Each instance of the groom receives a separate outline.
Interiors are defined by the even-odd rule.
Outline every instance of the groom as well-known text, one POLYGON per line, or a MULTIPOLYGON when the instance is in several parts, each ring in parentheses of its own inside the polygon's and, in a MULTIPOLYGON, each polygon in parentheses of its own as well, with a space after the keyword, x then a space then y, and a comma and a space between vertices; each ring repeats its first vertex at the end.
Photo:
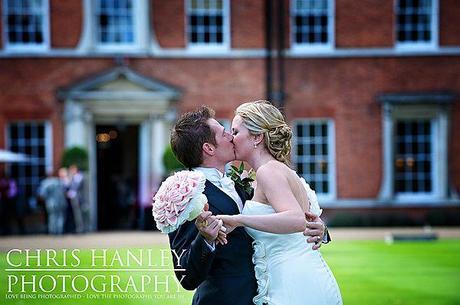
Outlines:
MULTIPOLYGON (((245 231, 243 227, 236 228, 227 238, 227 244, 223 245, 215 243, 223 223, 214 216, 220 214, 233 215, 241 212, 245 201, 251 198, 242 189, 234 186, 233 181, 224 175, 225 165, 235 159, 233 141, 233 136, 225 130, 223 126, 214 119, 214 111, 206 107, 202 107, 196 111, 185 113, 177 122, 171 132, 171 146, 178 160, 188 168, 200 171, 207 177, 204 193, 208 197, 209 211, 202 212, 195 222, 186 222, 175 231, 169 234, 170 247, 173 251, 174 268, 184 270, 175 272, 183 287, 188 290, 196 289, 192 304, 217 304, 248 305, 253 304, 252 298, 257 294, 257 284, 254 273, 252 239, 245 231)), ((313 222, 307 222, 307 229, 304 235, 311 235, 308 242, 317 242, 316 247, 319 247, 324 233, 324 225, 318 216, 313 222)))

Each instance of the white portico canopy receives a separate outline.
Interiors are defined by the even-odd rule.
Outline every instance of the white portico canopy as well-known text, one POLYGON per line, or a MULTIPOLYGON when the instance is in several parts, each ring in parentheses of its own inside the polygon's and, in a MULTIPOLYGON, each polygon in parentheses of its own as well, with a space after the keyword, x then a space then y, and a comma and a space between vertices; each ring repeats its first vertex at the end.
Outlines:
POLYGON ((176 103, 182 93, 174 86, 141 74, 124 65, 120 65, 71 85, 58 91, 58 98, 64 102, 64 121, 65 137, 64 142, 66 147, 79 146, 87 149, 89 153, 88 193, 91 210, 93 227, 97 227, 97 178, 96 125, 134 124, 139 126, 139 144, 138 149, 139 171, 139 195, 138 202, 145 207, 151 203, 152 190, 158 186, 164 173, 162 161, 162 154, 169 141, 169 131, 176 117, 176 103))

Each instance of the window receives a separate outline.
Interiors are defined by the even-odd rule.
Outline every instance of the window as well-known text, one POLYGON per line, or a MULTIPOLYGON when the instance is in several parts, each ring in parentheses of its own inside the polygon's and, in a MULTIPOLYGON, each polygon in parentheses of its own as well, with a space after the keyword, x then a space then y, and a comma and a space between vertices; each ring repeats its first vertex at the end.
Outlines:
POLYGON ((149 21, 150 11, 149 5, 151 1, 145 0, 83 0, 84 7, 83 30, 79 45, 79 49, 90 52, 103 53, 107 52, 112 53, 130 53, 145 52, 149 47, 151 36, 149 21))
POLYGON ((232 132, 231 129, 231 121, 227 119, 217 119, 218 122, 224 127, 226 131, 230 133, 232 132))
POLYGON ((35 197, 37 189, 41 180, 45 177, 47 168, 50 168, 51 162, 50 149, 51 151, 51 144, 46 141, 51 139, 50 134, 50 129, 47 123, 41 122, 17 122, 9 124, 7 132, 8 138, 8 148, 12 151, 25 154, 29 157, 29 162, 25 163, 14 163, 10 165, 10 176, 16 180, 19 191, 19 199, 26 202, 35 197))
POLYGON ((430 120, 422 119, 420 120, 400 120, 396 122, 395 147, 395 184, 394 188, 396 193, 432 193, 433 168, 432 145, 432 124, 430 120))
POLYGON ((398 0, 396 7, 396 33, 398 46, 420 46, 435 45, 437 38, 437 4, 437 0, 398 0))
POLYGON ((292 0, 291 5, 291 17, 292 39, 293 47, 312 48, 312 47, 331 48, 333 44, 333 0, 292 0))
POLYGON ((331 197, 335 197, 335 166, 333 156, 334 149, 333 138, 333 125, 331 121, 327 120, 309 120, 294 122, 293 148, 292 151, 293 164, 299 175, 303 176, 312 189, 316 191, 318 195, 331 197))
POLYGON ((229 43, 229 16, 228 18, 229 5, 228 0, 186 0, 187 16, 187 33, 188 45, 191 47, 211 47, 216 48, 228 47, 229 43))
POLYGON ((432 199, 448 199, 449 190, 448 171, 448 140, 449 108, 455 96, 450 93, 436 92, 428 93, 384 94, 378 97, 383 107, 382 111, 383 119, 383 173, 382 182, 379 197, 383 201, 394 201, 406 204, 432 204, 437 202, 432 199))
MULTIPOLYGON (((231 128, 231 121, 227 119, 221 119, 217 118, 217 120, 225 129, 225 130, 231 134, 232 133, 231 128)), ((230 172, 231 161, 230 163, 227 163, 224 170, 226 173, 230 172)))
POLYGON ((135 41, 135 29, 133 11, 133 0, 98 0, 96 3, 96 13, 97 35, 97 42, 101 45, 132 45, 135 41))
POLYGON ((48 46, 49 25, 48 24, 48 0, 24 0, 20 1, 10 0, 3 0, 3 11, 5 46, 12 49, 41 50, 46 49, 48 46))

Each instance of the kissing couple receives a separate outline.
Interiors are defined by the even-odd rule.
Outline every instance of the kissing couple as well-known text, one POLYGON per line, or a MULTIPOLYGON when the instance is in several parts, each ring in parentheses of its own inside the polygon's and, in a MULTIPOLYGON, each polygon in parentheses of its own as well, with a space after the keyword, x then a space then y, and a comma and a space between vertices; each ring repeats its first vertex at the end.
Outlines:
POLYGON ((230 133, 214 118, 214 110, 204 106, 195 111, 184 113, 171 130, 171 147, 178 160, 190 169, 202 172, 206 178, 204 194, 208 197, 209 210, 202 212, 194 222, 187 221, 169 235, 170 247, 177 253, 182 253, 179 262, 173 254, 174 265, 183 270, 174 272, 186 290, 196 290, 192 303, 197 305, 226 304, 236 305, 265 304, 300 305, 343 304, 338 285, 331 271, 318 250, 324 238, 326 243, 329 235, 325 233, 325 225, 319 217, 320 211, 314 193, 306 182, 289 166, 292 132, 280 111, 267 101, 256 101, 242 104, 236 109, 230 133), (256 172, 257 188, 250 194, 225 175, 225 164, 235 160, 246 161, 256 172), (222 232, 223 225, 227 231, 222 232))

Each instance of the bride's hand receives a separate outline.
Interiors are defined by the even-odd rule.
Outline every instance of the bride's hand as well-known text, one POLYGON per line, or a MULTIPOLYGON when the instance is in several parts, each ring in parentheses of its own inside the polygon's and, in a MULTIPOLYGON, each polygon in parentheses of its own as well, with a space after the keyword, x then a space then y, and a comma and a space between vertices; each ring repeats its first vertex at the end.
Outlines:
POLYGON ((223 221, 223 225, 226 229, 225 233, 228 235, 231 232, 236 228, 240 226, 241 226, 241 224, 238 220, 238 216, 240 215, 217 215, 216 218, 220 219, 223 221))
POLYGON ((218 233, 218 235, 216 239, 216 244, 220 244, 225 245, 227 244, 226 232, 225 234, 226 229, 222 226, 218 233))

